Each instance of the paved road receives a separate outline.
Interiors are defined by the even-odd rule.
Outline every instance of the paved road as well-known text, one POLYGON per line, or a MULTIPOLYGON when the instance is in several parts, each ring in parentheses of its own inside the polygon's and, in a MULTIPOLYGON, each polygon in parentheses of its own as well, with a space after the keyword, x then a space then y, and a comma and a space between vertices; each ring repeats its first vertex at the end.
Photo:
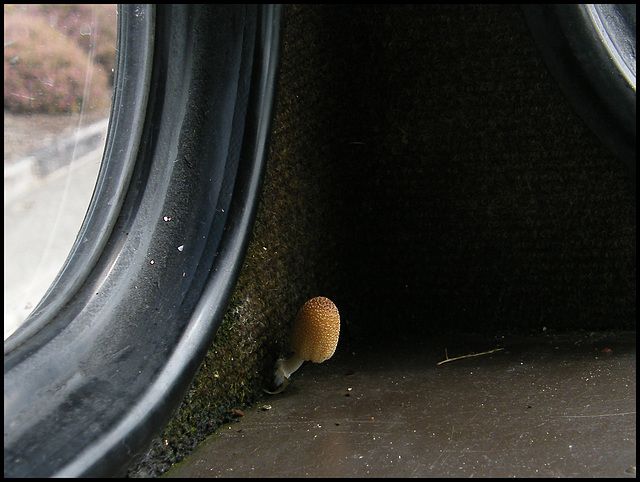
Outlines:
POLYGON ((33 175, 33 168, 36 164, 36 159, 24 160, 21 166, 12 166, 14 171, 22 169, 25 175, 13 175, 10 180, 5 169, 4 238, 4 333, 5 340, 34 308, 44 294, 62 266, 75 239, 92 195, 101 161, 104 138, 98 147, 42 178, 33 175))

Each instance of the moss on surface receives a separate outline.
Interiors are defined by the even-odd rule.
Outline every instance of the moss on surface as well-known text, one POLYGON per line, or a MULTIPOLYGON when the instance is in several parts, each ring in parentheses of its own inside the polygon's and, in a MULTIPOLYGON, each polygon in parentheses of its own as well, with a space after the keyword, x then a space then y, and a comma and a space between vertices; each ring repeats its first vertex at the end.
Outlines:
POLYGON ((423 5, 363 7, 329 6, 287 6, 278 96, 265 185, 251 246, 228 314, 179 412, 143 462, 131 475, 158 475, 229 418, 229 411, 259 400, 278 356, 284 353, 291 320, 304 301, 317 294, 330 297, 341 311, 343 333, 337 350, 376 340, 460 332, 511 332, 629 329, 635 327, 635 182, 578 119, 544 67, 517 8, 496 6, 423 5))

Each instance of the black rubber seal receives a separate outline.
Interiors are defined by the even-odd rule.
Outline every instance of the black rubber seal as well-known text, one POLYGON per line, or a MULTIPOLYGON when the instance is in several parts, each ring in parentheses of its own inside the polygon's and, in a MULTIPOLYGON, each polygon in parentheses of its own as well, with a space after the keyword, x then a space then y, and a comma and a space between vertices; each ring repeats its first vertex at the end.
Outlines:
POLYGON ((118 69, 109 132, 102 165, 92 202, 71 254, 59 276, 29 319, 5 343, 4 367, 5 399, 4 438, 4 477, 97 476, 122 475, 165 426, 184 395, 213 338, 225 312, 245 256, 262 183, 280 44, 281 7, 277 6, 119 5, 118 69))
POLYGON ((522 6, 527 23, 542 55, 552 74, 576 110, 595 134, 604 142, 607 147, 635 173, 636 169, 636 5, 604 4, 593 5, 577 4, 536 4, 522 6))

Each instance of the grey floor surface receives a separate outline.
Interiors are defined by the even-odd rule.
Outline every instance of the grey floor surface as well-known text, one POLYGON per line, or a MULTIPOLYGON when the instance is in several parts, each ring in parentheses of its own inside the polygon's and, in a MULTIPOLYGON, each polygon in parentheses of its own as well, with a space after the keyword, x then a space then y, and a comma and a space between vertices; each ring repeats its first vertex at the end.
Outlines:
POLYGON ((231 423, 221 427, 192 454, 164 475, 171 477, 586 477, 634 477, 636 462, 636 371, 635 333, 581 333, 563 336, 507 337, 500 339, 452 337, 412 346, 358 350, 341 350, 325 364, 304 364, 283 394, 268 396, 231 423), (498 349, 504 349, 485 354, 436 364, 447 357, 452 358, 498 349))

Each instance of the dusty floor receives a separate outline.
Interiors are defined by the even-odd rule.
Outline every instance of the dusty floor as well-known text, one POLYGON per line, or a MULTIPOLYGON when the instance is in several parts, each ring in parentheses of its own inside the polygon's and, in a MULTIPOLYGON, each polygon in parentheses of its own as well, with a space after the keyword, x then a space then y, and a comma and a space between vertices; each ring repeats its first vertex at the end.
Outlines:
POLYGON ((430 341, 421 345, 353 351, 340 348, 334 358, 321 365, 306 364, 294 376, 285 393, 268 397, 217 431, 189 457, 165 474, 170 477, 223 477, 363 476, 394 477, 485 476, 620 477, 636 475, 636 374, 635 333, 579 334, 560 337, 453 338, 430 341), (436 364, 445 358, 445 347, 450 358, 502 348, 492 353, 436 364))

